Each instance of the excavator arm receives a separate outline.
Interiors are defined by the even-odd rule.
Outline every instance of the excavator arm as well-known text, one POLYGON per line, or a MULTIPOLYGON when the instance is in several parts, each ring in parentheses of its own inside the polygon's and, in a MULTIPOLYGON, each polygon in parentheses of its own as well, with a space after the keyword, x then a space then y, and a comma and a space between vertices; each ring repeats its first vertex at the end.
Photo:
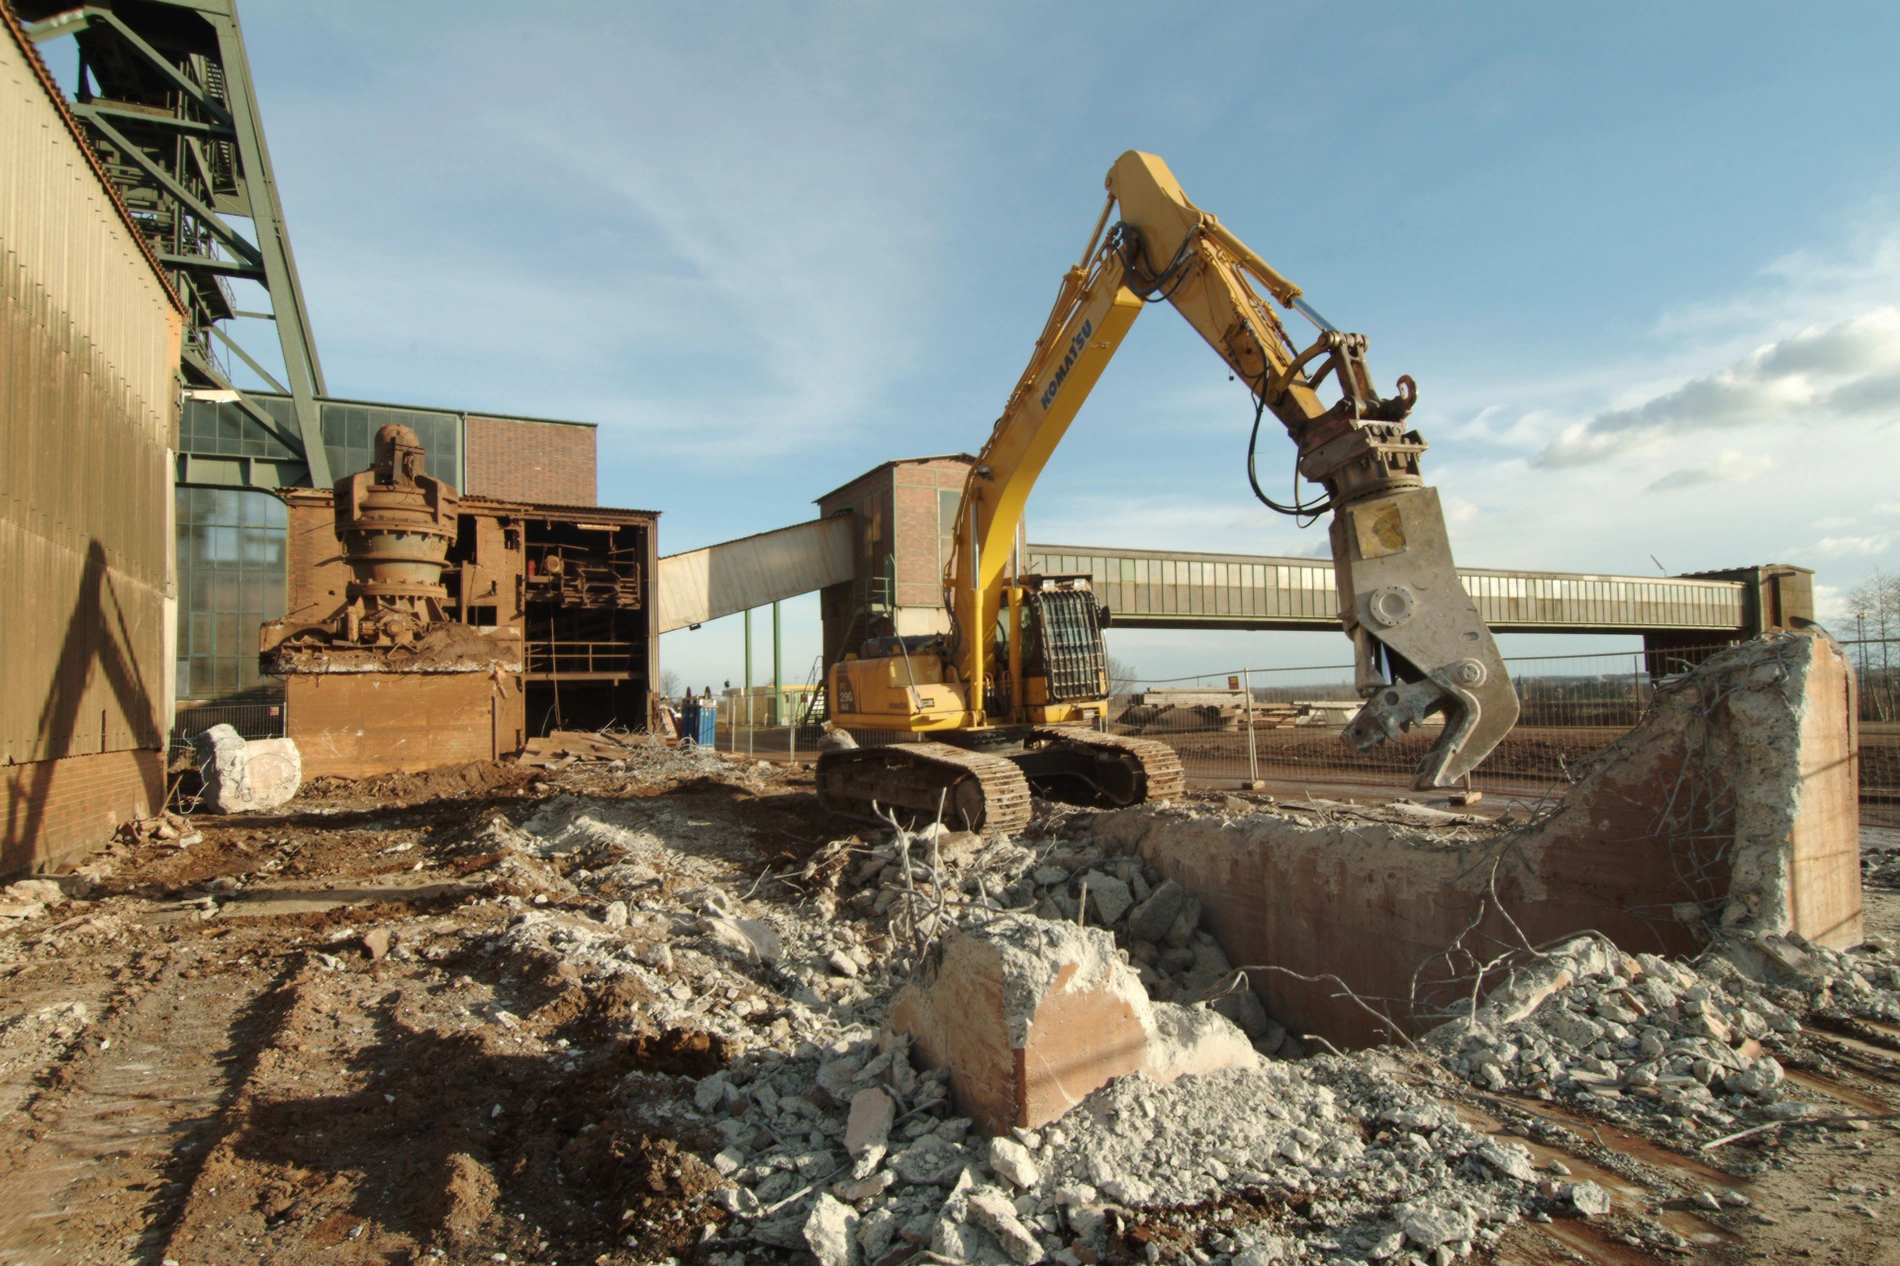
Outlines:
POLYGON ((1068 272, 1034 353, 965 483, 953 553, 943 576, 959 671, 969 688, 969 723, 982 725, 985 681, 1003 674, 985 662, 1029 490, 1144 305, 1165 300, 1175 307, 1253 391, 1259 413, 1272 412, 1297 444, 1299 474, 1325 488, 1323 502, 1282 506, 1261 493, 1249 459, 1249 478, 1261 499, 1283 512, 1312 515, 1328 511, 1342 625, 1355 644, 1356 686, 1366 701, 1345 734, 1364 750, 1443 713, 1444 729, 1417 769, 1418 787, 1446 786, 1476 766, 1512 728, 1519 705, 1494 641, 1456 573, 1437 496, 1420 478, 1419 457, 1427 445, 1403 423, 1416 396, 1408 377, 1391 398, 1377 395, 1364 359, 1366 338, 1334 328, 1305 301, 1301 291, 1186 197, 1161 158, 1132 151, 1121 156, 1107 177, 1107 202, 1080 262, 1068 272), (1284 308, 1300 312, 1318 331, 1303 349, 1290 336, 1256 284, 1284 308), (1328 377, 1338 398, 1329 404, 1320 395, 1328 377))

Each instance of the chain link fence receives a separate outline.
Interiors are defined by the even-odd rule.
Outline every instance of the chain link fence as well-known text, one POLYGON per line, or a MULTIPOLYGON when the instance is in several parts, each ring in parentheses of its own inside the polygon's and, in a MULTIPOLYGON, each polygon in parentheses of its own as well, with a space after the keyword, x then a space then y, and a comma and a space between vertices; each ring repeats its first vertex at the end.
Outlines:
MULTIPOLYGON (((1251 669, 1137 683, 1110 708, 1110 732, 1162 739, 1179 751, 1192 781, 1214 785, 1264 781, 1270 789, 1323 795, 1398 794, 1410 788, 1413 769, 1441 732, 1439 720, 1366 752, 1356 751, 1341 735, 1358 705, 1350 664, 1303 668, 1251 669)), ((1506 659, 1521 706, 1519 722, 1470 778, 1470 788, 1509 797, 1534 798, 1560 794, 1574 765, 1628 733, 1649 707, 1658 684, 1682 673, 1720 647, 1506 659)), ((1862 799, 1900 801, 1900 723, 1895 714, 1895 687, 1900 680, 1899 640, 1843 643, 1859 679, 1862 799)))
POLYGON ((285 736, 286 710, 283 698, 256 701, 186 704, 176 708, 169 740, 169 754, 174 755, 191 753, 193 739, 199 734, 219 724, 231 724, 244 739, 276 738, 285 736))
POLYGON ((1859 692, 1860 744, 1861 799, 1900 804, 1900 638, 1870 638, 1842 643, 1856 669, 1859 692))
MULTIPOLYGON (((1164 740, 1179 752, 1192 782, 1216 786, 1260 781, 1277 794, 1330 797, 1387 796, 1410 793, 1414 769, 1441 732, 1438 717, 1425 727, 1362 753, 1343 740, 1342 732, 1359 705, 1348 663, 1307 667, 1222 671, 1168 679, 1137 679, 1111 703, 1106 730, 1164 740)), ((1628 733, 1650 706, 1657 684, 1687 671, 1721 646, 1663 651, 1629 651, 1581 655, 1513 657, 1506 660, 1520 700, 1520 721, 1470 778, 1469 788, 1504 798, 1534 800, 1561 795, 1576 764, 1628 733)), ((1862 799, 1900 803, 1900 638, 1843 642, 1859 683, 1862 799)), ((749 697, 737 690, 718 700, 717 748, 768 760, 814 759, 821 727, 801 723, 810 699, 803 691, 786 690, 776 698, 762 687, 749 697)), ((909 734, 854 731, 862 745, 906 741, 909 734)))

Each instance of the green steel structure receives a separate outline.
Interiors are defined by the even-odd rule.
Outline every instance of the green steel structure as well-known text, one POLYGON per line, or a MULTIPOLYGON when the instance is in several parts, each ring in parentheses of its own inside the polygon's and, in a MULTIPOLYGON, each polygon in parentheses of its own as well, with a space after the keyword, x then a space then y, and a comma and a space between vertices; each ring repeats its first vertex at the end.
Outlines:
POLYGON ((337 475, 368 467, 374 430, 392 421, 414 427, 428 449, 427 471, 460 489, 465 487, 465 413, 329 399, 259 113, 235 0, 6 0, 42 51, 55 59, 76 53, 71 105, 120 198, 144 232, 188 312, 181 359, 186 394, 180 416, 175 515, 179 598, 176 680, 181 703, 271 698, 279 688, 257 670, 258 625, 284 613, 285 510, 272 491, 297 486, 328 487, 337 475), (238 318, 270 320, 277 347, 241 345, 238 318), (240 364, 267 387, 246 390, 234 378, 240 364))
POLYGON ((179 482, 230 487, 328 486, 334 475, 321 438, 318 399, 326 393, 246 56, 235 0, 95 0, 82 6, 56 0, 9 0, 30 36, 43 46, 70 35, 77 50, 72 106, 124 204, 143 229, 188 312, 182 358, 188 398, 231 402, 266 452, 240 459, 181 447, 179 482), (238 317, 264 318, 274 322, 278 355, 242 345, 225 326, 238 317), (240 363, 291 403, 286 415, 271 411, 233 382, 232 363, 240 363), (230 283, 254 282, 264 296, 265 310, 242 310, 230 283))

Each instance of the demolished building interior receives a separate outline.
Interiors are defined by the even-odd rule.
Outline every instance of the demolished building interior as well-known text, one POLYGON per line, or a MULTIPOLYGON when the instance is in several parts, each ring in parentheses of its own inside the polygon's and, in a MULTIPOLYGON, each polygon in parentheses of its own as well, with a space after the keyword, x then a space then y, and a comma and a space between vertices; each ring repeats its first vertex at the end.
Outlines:
MULTIPOLYGON (((35 196, 2 198, 0 564, 4 834, 0 887, 0 1262, 575 1262, 709 1266, 1336 1266, 1895 1259, 1881 1218, 1900 1181, 1900 834, 1890 779, 1864 786, 1861 684, 1851 652, 1814 621, 1815 573, 1786 563, 1645 579, 1453 569, 1404 390, 1307 417, 1329 478, 1384 481, 1377 502, 1340 508, 1334 560, 1032 545, 965 499, 1003 466, 995 452, 886 460, 820 498, 814 520, 662 559, 657 511, 596 506, 591 426, 337 400, 321 381, 232 5, 151 0, 83 8, 6 3, 0 160, 35 196), (683 739, 661 687, 660 632, 819 592, 823 659, 797 711, 773 683, 785 748, 743 753, 732 713, 683 739), (1549 777, 1444 770, 1509 691, 1494 630, 1640 637, 1625 715, 1555 744, 1549 777), (1348 630, 1358 698, 1195 684, 1111 691, 1101 621, 1144 629, 1348 630), (212 353, 239 273, 269 290, 287 383, 268 393, 235 388, 212 353), (261 231, 230 260, 157 249, 151 225, 213 224, 241 204, 261 231), (1323 787, 1300 759, 1381 725, 1417 776, 1367 763, 1323 787), (1023 754, 1058 722, 1110 774, 1078 791, 1023 754), (1433 668, 1372 681, 1415 615, 1458 632, 1433 668), (67 100, 33 43, 76 31, 91 70, 85 100, 67 100), (1258 755, 1261 733, 1300 740, 1274 778, 1204 761, 1195 742, 1258 755), (865 806, 828 794, 823 759, 868 773, 865 806), (1008 638, 959 647, 957 603, 1008 638), (916 732, 825 724, 856 707, 916 732), (209 137, 209 165, 147 132, 209 137), (889 701, 828 698, 855 680, 889 688, 889 701), (202 540, 200 585, 180 584, 181 561, 202 540)), ((1289 286, 1209 218, 1190 239, 1203 261, 1289 286)), ((1365 341, 1326 327, 1314 349, 1354 391, 1365 341)), ((1039 397, 1045 409, 1101 328, 1091 324, 1039 397)), ((1141 257, 1098 233, 1097 281, 1141 257)))

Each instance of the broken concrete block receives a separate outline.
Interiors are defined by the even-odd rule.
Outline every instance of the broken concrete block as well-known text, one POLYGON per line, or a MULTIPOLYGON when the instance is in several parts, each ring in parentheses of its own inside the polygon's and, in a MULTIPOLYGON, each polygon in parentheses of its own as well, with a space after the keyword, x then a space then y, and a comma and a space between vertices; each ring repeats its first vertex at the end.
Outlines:
POLYGON ((879 1160, 884 1154, 894 1116, 894 1103, 883 1090, 873 1087, 859 1092, 852 1098, 843 1141, 847 1153, 855 1159, 874 1152, 879 1160))
POLYGON ((1014 1139, 1001 1135, 991 1138, 989 1157, 991 1170, 1020 1190, 1030 1191, 1036 1188, 1041 1179, 1040 1171, 1027 1147, 1014 1139))
POLYGON ((37 902, 45 906, 57 906, 67 900, 67 895, 58 882, 50 879, 26 879, 6 885, 4 895, 8 902, 25 904, 37 902))
POLYGON ((1475 1151, 1479 1158, 1503 1175, 1526 1184, 1538 1182, 1534 1159, 1528 1148, 1519 1143, 1488 1139, 1475 1151))
POLYGON ((857 1239, 866 1261, 874 1263, 880 1260, 889 1250, 899 1231, 900 1221, 896 1213, 887 1208, 876 1210, 862 1217, 857 1230, 857 1239))
POLYGON ((1154 889, 1150 896, 1134 908, 1129 918, 1128 934, 1131 939, 1158 943, 1164 939, 1173 926, 1188 898, 1187 890, 1178 882, 1170 879, 1154 889))
MULTIPOLYGON (((897 1175, 890 1170, 884 1169, 861 1179, 834 1184, 833 1191, 841 1200, 855 1204, 878 1197, 898 1181, 897 1175)), ((862 1226, 859 1233, 862 1244, 862 1226)))
POLYGON ((803 1227, 803 1236, 809 1249, 823 1266, 853 1266, 859 1259, 855 1233, 859 1219, 855 1211, 827 1193, 820 1193, 803 1227))
POLYGON ((1436 1204, 1426 1200, 1398 1205, 1393 1212, 1406 1237, 1423 1248, 1430 1250, 1441 1244, 1470 1239, 1476 1232, 1475 1220, 1468 1211, 1454 1206, 1436 1204))
POLYGON ((714 915, 700 920, 700 930, 718 943, 736 951, 750 959, 768 963, 777 962, 783 952, 780 938, 770 926, 760 921, 725 915, 714 915))
POLYGON ((1153 1033, 1149 1040, 1142 1071, 1159 1082, 1170 1082, 1181 1076, 1199 1074, 1230 1067, 1253 1067, 1259 1059, 1249 1038, 1239 1027, 1214 1010, 1162 1003, 1153 1005, 1153 1033))
POLYGON ((201 732, 193 741, 203 783, 201 798, 210 811, 223 814, 242 813, 279 807, 295 797, 302 781, 302 759, 295 741, 287 739, 246 740, 229 724, 221 724, 201 732))
POLYGON ((1020 1221, 1013 1203, 1001 1193, 993 1190, 982 1190, 972 1195, 968 1203, 970 1218, 989 1233, 1018 1266, 1029 1266, 1044 1256, 1041 1244, 1020 1221))
POLYGON ((931 1252, 939 1257, 967 1263, 971 1266, 1007 1266, 1012 1260, 971 1215, 970 1202, 978 1189, 972 1171, 964 1169, 958 1177, 948 1197, 938 1211, 932 1227, 929 1244, 931 1252))
POLYGON ((1233 1257, 1234 1266, 1281 1266, 1298 1261, 1300 1254, 1298 1242, 1285 1237, 1265 1236, 1233 1257))
POLYGON ((731 1081, 727 1070, 719 1070, 699 1080, 695 1088, 695 1107, 702 1112, 711 1112, 724 1101, 727 1087, 731 1081))
POLYGON ((1587 1217, 1608 1214, 1611 1210, 1611 1199, 1608 1192, 1590 1180, 1562 1185, 1562 1195, 1578 1213, 1587 1217))
POLYGON ((1253 1067, 1259 1058, 1241 1031, 1215 1012, 1150 1002, 1134 970, 1121 959, 1107 930, 1025 917, 997 921, 949 939, 932 980, 905 988, 891 1006, 887 1028, 911 1036, 917 1056, 927 1066, 948 1068, 956 1103, 988 1134, 1035 1127, 1057 1119, 1087 1095, 1114 1078, 1139 1071, 1163 1081, 1220 1067, 1253 1067))
POLYGON ((1081 878, 1088 891, 1088 899, 1100 924, 1107 926, 1114 925, 1133 903, 1133 896, 1128 885, 1119 879, 1096 870, 1091 870, 1081 878))

